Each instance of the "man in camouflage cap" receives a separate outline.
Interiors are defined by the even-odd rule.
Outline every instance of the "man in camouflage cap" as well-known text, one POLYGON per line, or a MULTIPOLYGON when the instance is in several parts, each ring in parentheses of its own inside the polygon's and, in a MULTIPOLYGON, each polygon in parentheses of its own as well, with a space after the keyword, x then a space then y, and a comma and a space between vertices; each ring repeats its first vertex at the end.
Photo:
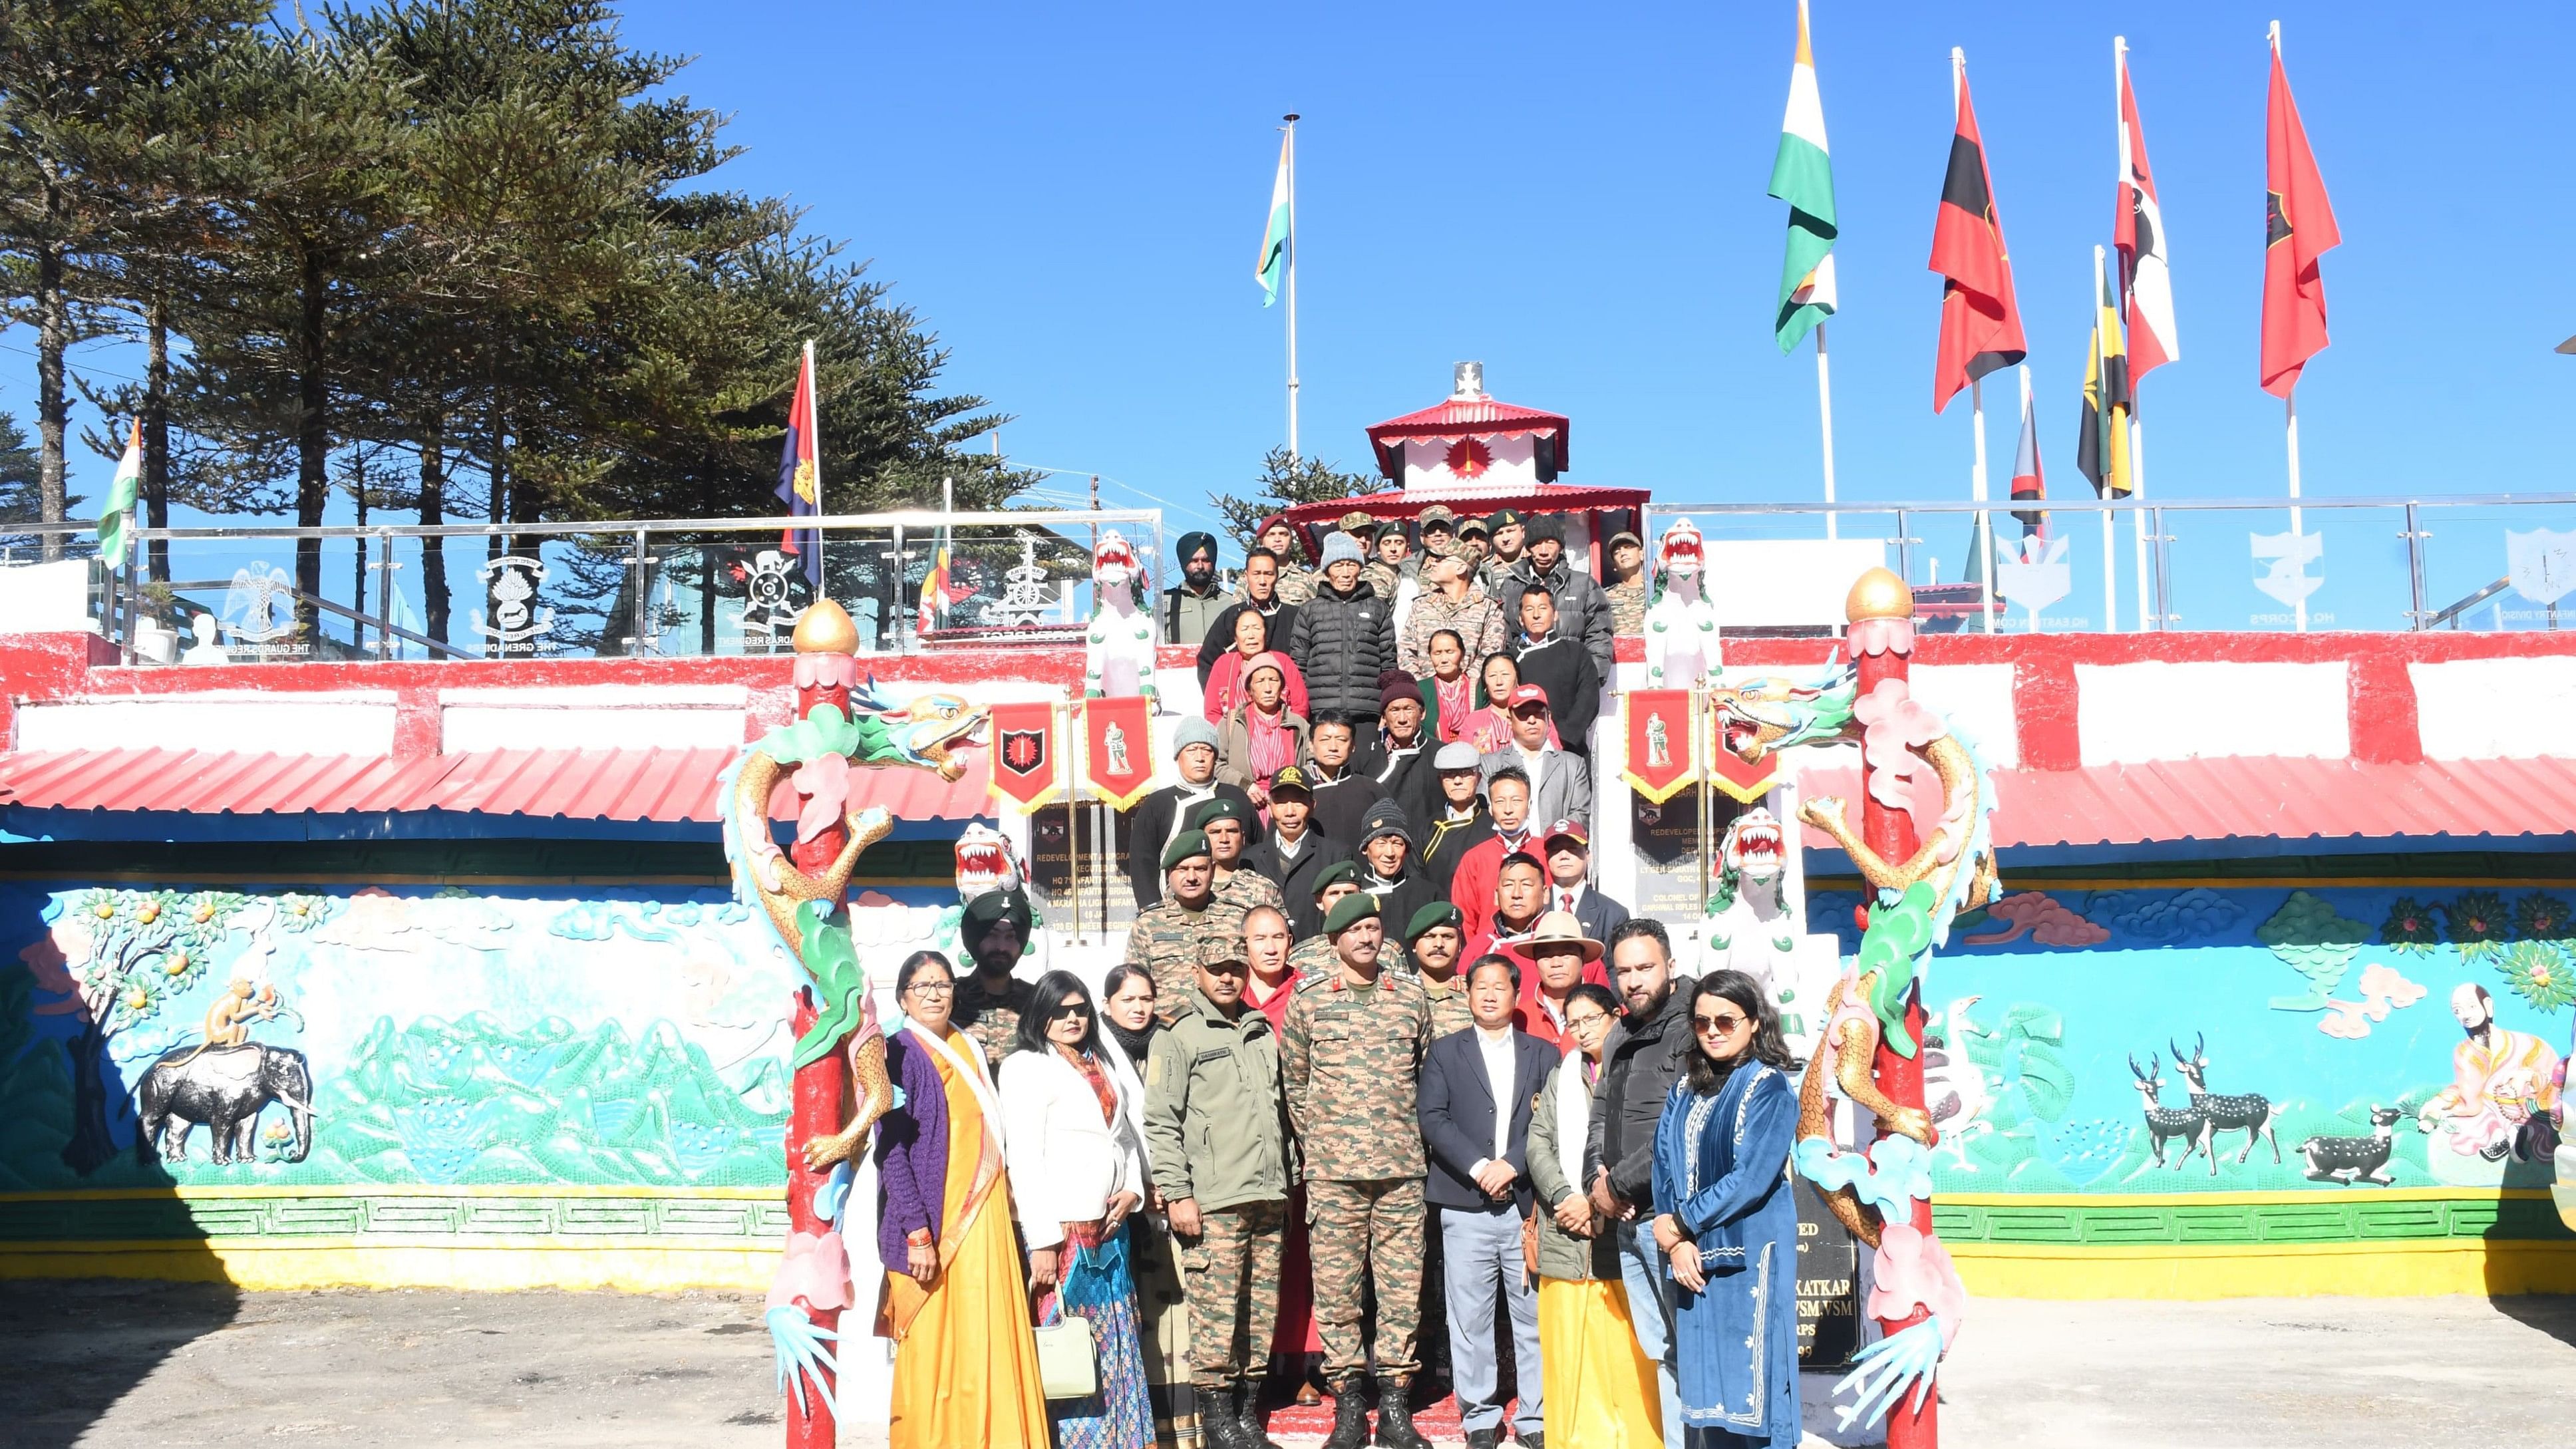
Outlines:
MULTIPOLYGON (((1259 546, 1277 557, 1276 597, 1289 605, 1299 605, 1311 598, 1320 574, 1299 561, 1305 556, 1300 547, 1296 529, 1281 516, 1265 521, 1259 536, 1259 546)), ((1285 642, 1274 637, 1274 646, 1285 642)))
POLYGON ((1254 814, 1242 801, 1219 796, 1201 803, 1194 809, 1191 820, 1208 838, 1213 872, 1213 890, 1217 900, 1243 911, 1264 905, 1285 911, 1285 900, 1278 886, 1246 862, 1254 814))
POLYGON ((1251 1449, 1268 1444, 1256 1405, 1278 1311, 1288 1196, 1297 1174, 1282 1107, 1278 1039, 1270 1018, 1243 999, 1249 972, 1244 941, 1203 940, 1194 987, 1180 999, 1174 1022, 1154 1037, 1146 1070, 1144 1128, 1155 1186, 1165 1201, 1187 1287, 1191 1379, 1208 1409, 1202 1420, 1211 1449, 1251 1449))
POLYGON ((1360 1449, 1368 1437, 1362 1391, 1371 1351, 1361 1332, 1363 1298, 1375 1286, 1379 1415, 1375 1443, 1388 1449, 1429 1449, 1410 1421, 1406 1390, 1416 1370, 1423 1272, 1426 1162, 1418 1126, 1417 1080, 1431 1036, 1430 1006, 1416 983, 1386 974, 1378 961, 1384 930, 1375 899, 1363 892, 1342 898, 1325 923, 1337 955, 1333 971, 1297 986, 1282 1027, 1282 1070, 1288 1113, 1305 1158, 1315 1318, 1325 1352, 1324 1374, 1335 1395, 1335 1421, 1325 1449, 1360 1449))
POLYGON ((1422 547, 1426 553, 1436 546, 1445 546, 1455 541, 1457 527, 1456 514, 1445 505, 1435 504, 1423 509, 1417 520, 1422 547))
POLYGON ((1195 982, 1201 941, 1241 937, 1244 909, 1216 898, 1213 886, 1213 858, 1206 833, 1192 828, 1176 836, 1162 854, 1166 888, 1162 901, 1140 913, 1130 929, 1125 963, 1145 968, 1156 982, 1157 1012, 1166 1023, 1195 982))

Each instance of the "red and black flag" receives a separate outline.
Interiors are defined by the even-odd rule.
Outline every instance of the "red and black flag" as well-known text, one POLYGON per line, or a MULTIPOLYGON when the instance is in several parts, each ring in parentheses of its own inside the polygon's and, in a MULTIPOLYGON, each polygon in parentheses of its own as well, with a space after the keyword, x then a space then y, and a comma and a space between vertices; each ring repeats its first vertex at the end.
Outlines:
POLYGON ((1935 380, 1935 410, 1938 414, 1958 391, 1991 372, 2023 361, 2027 350, 2012 283, 2010 263, 1962 62, 1954 51, 1957 85, 1956 124, 1928 267, 1945 278, 1935 380))
POLYGON ((2328 345, 2326 305, 2319 264, 2322 254, 2340 244, 2339 231, 2283 68, 2276 26, 2273 34, 2268 106, 2267 169, 2267 244, 2261 330, 2260 382, 2265 391, 2287 398, 2295 386, 2307 359, 2328 345))
POLYGON ((2166 238, 2160 208, 2125 57, 2125 40, 2115 40, 2115 63, 2118 75, 2118 133, 2121 157, 2115 199, 2114 246, 2118 260, 2120 311, 2127 328, 2130 381, 2132 390, 2152 369, 2179 358, 2166 238))

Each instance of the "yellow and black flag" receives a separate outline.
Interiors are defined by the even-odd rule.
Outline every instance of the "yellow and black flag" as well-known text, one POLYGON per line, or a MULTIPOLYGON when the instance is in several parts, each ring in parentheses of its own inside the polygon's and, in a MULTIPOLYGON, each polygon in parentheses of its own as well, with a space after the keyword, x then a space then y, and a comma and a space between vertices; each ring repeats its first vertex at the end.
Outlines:
POLYGON ((2075 464, 2101 497, 2126 498, 2132 493, 2128 429, 2131 402, 2127 367, 2116 297, 2105 282, 2101 250, 2096 248, 2097 312, 2082 400, 2082 423, 2075 464))

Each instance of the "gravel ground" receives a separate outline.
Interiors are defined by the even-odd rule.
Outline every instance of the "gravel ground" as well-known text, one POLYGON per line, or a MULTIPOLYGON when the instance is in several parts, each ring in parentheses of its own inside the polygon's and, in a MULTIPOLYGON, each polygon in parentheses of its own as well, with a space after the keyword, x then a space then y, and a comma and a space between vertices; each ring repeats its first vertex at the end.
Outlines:
MULTIPOLYGON (((782 1436, 757 1300, 729 1295, 388 1292, 242 1293, 221 1287, 89 1281, 0 1285, 0 1440, 16 1449, 162 1449, 281 1444, 491 1446, 775 1446, 782 1436)), ((2576 1299, 2257 1299, 2214 1303, 1980 1301, 1944 1376, 1944 1440, 1965 1449, 2062 1449, 2066 1446, 2418 1449, 2566 1440, 2576 1411, 2576 1299)), ((881 1445, 882 1433, 851 1432, 845 1445, 881 1445)))

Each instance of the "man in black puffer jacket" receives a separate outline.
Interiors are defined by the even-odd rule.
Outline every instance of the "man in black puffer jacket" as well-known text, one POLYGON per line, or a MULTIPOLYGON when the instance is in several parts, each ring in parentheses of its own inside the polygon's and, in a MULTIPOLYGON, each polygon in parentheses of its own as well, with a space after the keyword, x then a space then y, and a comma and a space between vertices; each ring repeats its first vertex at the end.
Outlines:
POLYGON ((1311 599, 1299 608, 1287 642, 1288 653, 1305 678, 1310 706, 1309 719, 1327 712, 1347 713, 1361 738, 1373 738, 1381 704, 1380 674, 1397 666, 1392 602, 1381 598, 1359 578, 1362 565, 1359 549, 1346 534, 1335 534, 1324 546, 1324 575, 1311 599))

